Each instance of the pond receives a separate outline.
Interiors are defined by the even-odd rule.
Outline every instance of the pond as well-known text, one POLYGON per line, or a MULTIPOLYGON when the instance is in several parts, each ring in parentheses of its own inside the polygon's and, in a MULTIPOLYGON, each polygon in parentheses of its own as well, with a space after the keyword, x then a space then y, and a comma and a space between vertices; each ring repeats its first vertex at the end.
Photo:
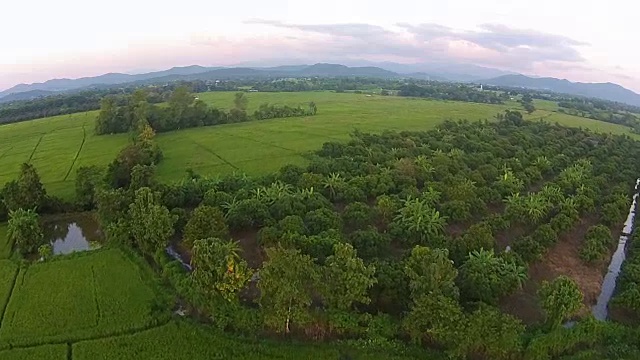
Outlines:
POLYGON ((105 239, 97 221, 91 213, 78 213, 76 214, 66 214, 57 216, 43 217, 42 221, 43 231, 45 238, 52 245, 54 255, 63 254, 67 254, 78 251, 87 251, 99 247, 101 242, 105 239))

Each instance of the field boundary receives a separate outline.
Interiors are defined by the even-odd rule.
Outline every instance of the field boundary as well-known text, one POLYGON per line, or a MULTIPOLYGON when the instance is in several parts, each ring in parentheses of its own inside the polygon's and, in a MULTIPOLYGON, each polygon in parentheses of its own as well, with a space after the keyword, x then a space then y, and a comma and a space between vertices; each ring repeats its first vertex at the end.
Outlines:
POLYGON ((66 181, 74 166, 82 150, 86 140, 86 131, 84 123, 82 127, 83 131, 83 138, 80 146, 73 160, 71 165, 64 178, 63 181, 66 181))
POLYGON ((4 343, 9 346, 3 351, 18 349, 28 349, 48 345, 62 345, 66 344, 70 346, 77 343, 88 341, 100 340, 124 336, 128 336, 147 331, 164 326, 170 323, 173 319, 169 318, 166 320, 155 323, 153 322, 142 327, 133 328, 126 330, 117 331, 107 335, 101 335, 82 337, 74 340, 56 341, 47 341, 39 342, 27 345, 14 345, 10 342, 4 343))
POLYGON ((8 309, 9 303, 12 297, 21 268, 17 267, 14 274, 12 283, 11 288, 6 298, 6 300, 4 305, 2 309, 2 312, 0 316, 0 327, 4 325, 5 317, 7 309, 8 309))
POLYGON ((297 154, 301 153, 293 149, 288 148, 271 143, 254 139, 249 137, 246 137, 238 135, 232 135, 230 136, 255 142, 259 144, 266 145, 277 148, 292 152, 297 154))
POLYGON ((223 158, 212 150, 199 143, 200 142, 193 141, 194 143, 195 144, 207 152, 213 155, 221 160, 228 165, 237 170, 242 170, 230 162, 223 158))
POLYGON ((99 302, 98 298, 96 282, 95 267, 91 266, 92 281, 93 295, 95 305, 96 309, 96 321, 95 325, 96 327, 99 325, 101 317, 101 311, 99 302))
POLYGON ((1 159, 7 154, 15 147, 13 146, 10 147, 10 148, 5 151, 0 155, 0 159, 1 159))
POLYGON ((37 143, 34 147, 28 160, 27 163, 31 162, 32 159, 35 153, 43 138, 46 134, 46 133, 42 135, 41 135, 37 143))

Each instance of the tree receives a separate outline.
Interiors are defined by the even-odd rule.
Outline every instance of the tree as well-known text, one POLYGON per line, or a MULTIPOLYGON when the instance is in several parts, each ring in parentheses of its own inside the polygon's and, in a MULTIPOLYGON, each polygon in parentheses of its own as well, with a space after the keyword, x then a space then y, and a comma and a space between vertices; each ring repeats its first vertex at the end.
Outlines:
POLYGON ((466 354, 482 355, 487 359, 513 359, 515 355, 519 352, 522 346, 522 342, 521 337, 525 330, 525 328, 521 321, 493 307, 483 305, 467 317, 468 320, 462 348, 466 354))
POLYGON ((156 183, 155 178, 155 165, 146 165, 138 164, 133 167, 131 171, 131 181, 129 185, 129 189, 136 190, 143 187, 147 187, 151 188, 155 187, 156 183))
POLYGON ((349 244, 342 243, 338 243, 333 246, 334 254, 328 257, 323 268, 323 283, 325 287, 324 298, 326 303, 329 307, 344 311, 350 310, 353 303, 357 302, 365 304, 369 304, 370 300, 367 294, 368 289, 377 282, 374 276, 375 271, 375 267, 370 265, 366 266, 362 260, 357 255, 353 247, 349 244))
POLYGON ((195 240, 210 238, 216 238, 224 240, 229 239, 229 230, 224 218, 222 211, 218 208, 205 205, 200 205, 194 210, 185 227, 183 241, 189 246, 195 244, 195 240))
POLYGON ((155 193, 149 188, 144 187, 135 191, 135 198, 133 203, 129 207, 129 213, 131 233, 139 249, 144 253, 148 255, 152 255, 159 249, 163 249, 167 246, 169 239, 173 234, 174 230, 173 225, 176 219, 172 216, 166 207, 159 205, 159 195, 155 193))
POLYGON ((409 313, 403 320, 403 326, 413 341, 419 344, 424 342, 431 343, 435 342, 448 347, 453 347, 458 346, 463 340, 465 324, 465 319, 461 307, 455 299, 441 294, 419 296, 414 302, 409 313))
POLYGON ((564 320, 575 314, 582 306, 583 296, 576 282, 567 276, 561 275, 551 282, 544 281, 538 293, 548 326, 552 328, 556 328, 560 326, 564 320))
POLYGON ((42 184, 39 176, 34 166, 28 163, 22 163, 20 174, 17 181, 13 181, 6 184, 3 190, 3 195, 5 204, 8 210, 41 208, 45 204, 46 196, 46 192, 42 184))
POLYGON ((238 293, 244 288, 251 277, 252 273, 247 264, 239 255, 240 250, 238 242, 223 240, 216 238, 197 239, 193 245, 193 253, 191 261, 194 271, 190 274, 200 292, 210 297, 219 295, 229 302, 234 302, 238 301, 238 293))
POLYGON ((409 199, 404 202, 404 206, 400 209, 394 219, 394 224, 407 236, 411 239, 415 239, 423 243, 427 242, 442 235, 446 222, 446 217, 440 215, 437 210, 428 205, 427 201, 415 198, 416 199, 409 199))
POLYGON ((34 252, 43 244, 43 236, 39 221, 38 214, 32 209, 25 210, 23 209, 18 209, 16 210, 11 210, 9 214, 10 216, 8 223, 7 235, 9 242, 14 244, 17 247, 18 251, 24 255, 34 252))
POLYGON ((471 252, 467 260, 460 269, 460 281, 463 292, 468 298, 485 302, 491 304, 496 302, 500 297, 509 293, 517 288, 522 286, 527 277, 526 269, 520 265, 513 259, 507 259, 495 256, 493 249, 489 250, 480 250, 471 252))
POLYGON ((457 299, 459 294, 459 290, 456 286, 455 281, 458 273, 448 255, 448 250, 444 249, 433 249, 422 246, 417 246, 412 249, 410 257, 406 261, 404 272, 409 279, 412 298, 417 299, 424 296, 433 295, 437 294, 457 299))
POLYGON ((309 310, 312 300, 312 292, 319 279, 318 270, 311 257, 301 254, 299 250, 278 248, 266 248, 267 259, 260 273, 260 280, 258 284, 260 291, 259 303, 265 313, 265 323, 279 332, 283 331, 287 334, 291 331, 291 323, 304 324, 310 320, 309 310))
POLYGON ((237 92, 234 97, 234 103, 235 109, 239 110, 240 111, 246 111, 248 106, 248 98, 246 97, 244 92, 237 92))
POLYGON ((103 179, 103 170, 97 166, 84 166, 78 168, 76 174, 75 186, 77 203, 84 209, 92 209, 96 204, 96 191, 103 179))

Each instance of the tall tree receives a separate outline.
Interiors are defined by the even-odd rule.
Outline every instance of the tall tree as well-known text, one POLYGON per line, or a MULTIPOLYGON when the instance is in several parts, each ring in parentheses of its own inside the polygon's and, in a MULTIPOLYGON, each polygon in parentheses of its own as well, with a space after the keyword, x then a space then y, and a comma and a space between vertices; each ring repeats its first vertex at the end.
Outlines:
POLYGON ((292 323, 303 324, 307 323, 310 318, 309 310, 312 300, 312 292, 319 279, 319 273, 312 258, 307 255, 302 255, 298 249, 268 248, 266 251, 268 260, 260 272, 260 280, 258 284, 260 291, 260 297, 259 302, 264 312, 266 324, 278 331, 290 332, 292 323))
POLYGON ((224 240, 229 239, 229 230, 224 218, 224 215, 219 208, 205 205, 200 205, 194 210, 185 227, 183 240, 188 245, 194 244, 196 240, 208 238, 218 238, 224 240))
POLYGON ((345 311, 350 309, 355 302, 366 304, 370 303, 370 299, 367 295, 367 290, 377 282, 374 276, 375 271, 375 267, 371 265, 367 266, 364 263, 357 255, 353 247, 349 244, 342 243, 338 243, 333 246, 334 254, 326 258, 325 264, 323 270, 323 284, 325 288, 324 297, 326 304, 331 308, 345 311))
POLYGON ((90 209, 95 206, 96 198, 96 191, 103 179, 103 169, 97 166, 82 166, 77 169, 76 174, 75 186, 76 194, 76 200, 79 205, 85 209, 90 209))
POLYGON ((538 294, 546 317, 547 325, 553 328, 559 327, 563 321, 573 315, 582 307, 583 295, 576 282, 567 276, 561 275, 551 282, 543 282, 538 294))
POLYGON ((166 207, 159 205, 158 195, 154 193, 151 189, 144 187, 135 192, 135 197, 134 201, 129 207, 129 212, 131 232, 140 250, 144 253, 150 255, 154 254, 158 249, 163 249, 167 246, 169 239, 173 234, 174 230, 173 226, 175 219, 166 207))
POLYGON ((212 238, 198 239, 194 242, 191 263, 194 269, 191 276, 199 290, 207 296, 211 297, 219 295, 229 302, 234 302, 238 301, 238 293, 244 288, 251 277, 252 273, 247 264, 239 255, 240 249, 237 242, 212 238))
POLYGON ((42 184, 39 176, 34 166, 28 163, 22 163, 20 174, 17 181, 13 181, 6 184, 3 190, 4 201, 8 210, 15 210, 19 208, 28 209, 32 209, 41 207, 45 204, 46 196, 46 192, 42 184))
POLYGON ((495 303, 500 297, 509 293, 522 285, 527 276, 525 268, 517 263, 512 259, 506 259, 495 255, 493 250, 481 250, 470 252, 468 259, 460 269, 461 287, 465 295, 471 299, 483 301, 487 303, 495 303))
POLYGON ((39 221, 38 214, 32 209, 25 210, 23 209, 18 209, 16 210, 10 211, 10 217, 8 223, 8 232, 7 234, 9 242, 14 244, 23 255, 34 252, 43 244, 43 236, 39 221))
POLYGON ((448 255, 448 250, 444 249, 433 249, 422 246, 417 246, 412 249, 410 257, 407 260, 405 266, 405 274, 409 279, 412 298, 415 299, 425 296, 438 294, 456 299, 458 298, 459 292, 455 282, 458 273, 448 255))

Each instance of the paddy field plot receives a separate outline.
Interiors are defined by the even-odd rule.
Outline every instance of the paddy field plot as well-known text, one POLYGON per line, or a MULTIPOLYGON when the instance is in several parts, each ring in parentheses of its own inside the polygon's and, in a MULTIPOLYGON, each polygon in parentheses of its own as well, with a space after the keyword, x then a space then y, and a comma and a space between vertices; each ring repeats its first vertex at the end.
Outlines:
MULTIPOLYGON (((150 279, 151 275, 146 273, 121 251, 116 249, 105 249, 21 267, 13 285, 7 281, 0 282, 0 299, 7 298, 6 293, 10 294, 0 325, 0 347, 20 347, 51 343, 67 342, 83 339, 101 337, 139 330, 156 324, 161 315, 154 313, 155 305, 162 302, 150 279)), ((0 262, 0 272, 8 279, 15 270, 15 264, 5 260, 6 263, 0 262)))

